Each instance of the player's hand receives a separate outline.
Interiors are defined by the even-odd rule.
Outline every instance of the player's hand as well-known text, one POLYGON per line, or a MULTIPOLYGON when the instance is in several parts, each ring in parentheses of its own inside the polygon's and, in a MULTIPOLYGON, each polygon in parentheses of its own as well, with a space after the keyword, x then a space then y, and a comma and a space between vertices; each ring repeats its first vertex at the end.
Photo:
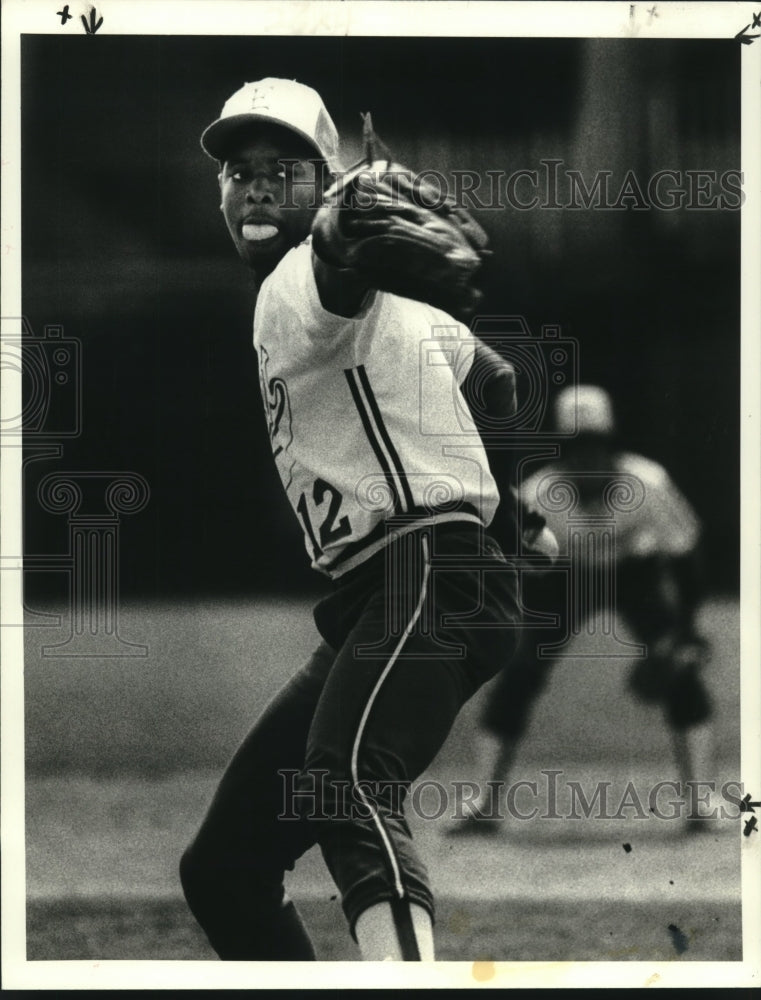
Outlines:
POLYGON ((516 506, 520 529, 520 555, 526 557, 532 557, 531 570, 540 574, 555 564, 559 554, 559 545, 553 532, 547 525, 545 517, 539 512, 534 504, 529 502, 515 487, 511 485, 510 493, 516 506))
POLYGON ((523 549, 522 555, 543 557, 533 568, 538 572, 543 572, 555 564, 559 554, 559 546, 553 531, 546 525, 540 528, 531 528, 524 530, 522 535, 523 549))

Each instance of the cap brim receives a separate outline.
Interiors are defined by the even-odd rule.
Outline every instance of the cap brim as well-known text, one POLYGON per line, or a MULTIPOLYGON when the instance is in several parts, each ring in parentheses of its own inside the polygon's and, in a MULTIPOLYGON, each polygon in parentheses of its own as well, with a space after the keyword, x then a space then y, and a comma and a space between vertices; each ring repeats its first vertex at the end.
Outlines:
POLYGON ((227 149, 234 133, 238 131, 244 126, 259 123, 276 125, 299 137, 324 160, 332 167, 331 160, 316 145, 310 136, 306 133, 287 122, 268 115, 260 115, 252 113, 246 113, 218 119, 206 128, 201 137, 201 146, 210 157, 218 161, 224 161, 227 149))

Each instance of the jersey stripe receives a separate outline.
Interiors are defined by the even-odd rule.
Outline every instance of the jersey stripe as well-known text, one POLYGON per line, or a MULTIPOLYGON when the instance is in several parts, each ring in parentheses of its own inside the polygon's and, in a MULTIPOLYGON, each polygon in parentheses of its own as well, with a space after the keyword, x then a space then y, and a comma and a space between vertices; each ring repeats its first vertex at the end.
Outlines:
POLYGON ((353 745, 351 759, 351 774, 356 790, 364 804, 371 813, 373 820, 387 854, 393 875, 395 888, 399 899, 405 899, 405 891, 402 879, 400 864, 388 834, 376 809, 359 786, 358 759, 361 740, 373 705, 384 682, 393 668, 406 641, 419 619, 427 594, 430 571, 430 561, 427 538, 422 536, 423 564, 423 575, 418 602, 412 615, 388 662, 379 677, 362 714, 353 745))
POLYGON ((358 374, 381 436, 391 458, 393 466, 400 480, 406 505, 405 509, 410 510, 414 505, 413 498, 406 475, 398 454, 388 432, 373 391, 364 365, 360 365, 356 368, 358 374))
POLYGON ((394 510, 396 514, 404 513, 407 509, 404 504, 397 480, 398 472, 392 469, 392 456, 384 445, 368 399, 363 386, 358 377, 358 369, 344 369, 345 374, 356 407, 361 419, 365 432, 381 468, 385 479, 391 491, 394 502, 394 510))

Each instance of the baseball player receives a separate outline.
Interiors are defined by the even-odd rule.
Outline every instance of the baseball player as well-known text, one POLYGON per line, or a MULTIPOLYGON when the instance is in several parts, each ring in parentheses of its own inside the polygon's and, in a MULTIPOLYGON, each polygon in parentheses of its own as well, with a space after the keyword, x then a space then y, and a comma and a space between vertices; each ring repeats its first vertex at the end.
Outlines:
POLYGON ((220 958, 232 960, 314 959, 313 947, 292 902, 285 898, 283 876, 306 850, 319 843, 363 959, 432 960, 433 893, 401 808, 405 790, 435 757, 463 703, 512 656, 520 619, 516 569, 486 530, 499 506, 502 524, 515 524, 510 461, 500 452, 491 466, 477 428, 486 415, 470 404, 472 371, 479 369, 478 399, 499 416, 516 408, 513 369, 478 343, 459 319, 475 301, 470 278, 486 239, 474 221, 449 205, 428 209, 412 176, 382 152, 368 117, 365 122, 366 159, 354 171, 340 172, 337 131, 318 93, 299 82, 271 78, 243 85, 201 137, 204 150, 219 163, 221 209, 235 247, 256 280, 254 340, 273 455, 313 567, 331 579, 331 591, 313 613, 322 642, 265 709, 226 770, 202 826, 180 863, 187 902, 220 958))
MULTIPOLYGON (((712 704, 701 674, 709 650, 695 623, 695 613, 704 595, 700 562, 700 524, 695 513, 662 466, 642 456, 621 450, 616 443, 612 401, 603 388, 583 385, 562 390, 554 401, 557 433, 574 436, 562 445, 562 457, 529 476, 520 488, 525 502, 535 504, 560 545, 560 556, 568 558, 568 514, 561 490, 577 490, 577 501, 572 513, 578 525, 612 512, 605 504, 605 490, 617 483, 631 493, 629 506, 615 512, 615 549, 611 553, 599 545, 574 551, 570 573, 559 566, 541 574, 526 574, 522 589, 525 610, 556 617, 557 625, 531 626, 526 620, 519 650, 499 675, 485 704, 481 722, 490 739, 488 770, 491 781, 499 783, 509 777, 519 743, 526 731, 533 705, 546 686, 556 659, 546 647, 581 632, 584 621, 601 612, 618 612, 629 625, 637 640, 645 644, 645 659, 635 659, 628 680, 629 691, 640 700, 661 706, 670 732, 676 765, 689 807, 688 819, 705 816, 687 782, 712 781, 712 704), (614 586, 605 586, 599 571, 604 559, 612 563, 614 586), (583 589, 583 608, 578 601, 583 589)), ((449 832, 486 832, 497 829, 500 813, 490 793, 484 795, 464 823, 456 823, 449 832)), ((687 829, 700 829, 702 825, 691 823, 687 829)))

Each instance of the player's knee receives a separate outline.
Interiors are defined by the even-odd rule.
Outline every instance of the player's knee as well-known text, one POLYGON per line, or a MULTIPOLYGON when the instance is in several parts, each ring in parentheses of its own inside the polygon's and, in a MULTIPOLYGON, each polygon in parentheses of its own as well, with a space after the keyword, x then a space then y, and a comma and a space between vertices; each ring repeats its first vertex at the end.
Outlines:
POLYGON ((182 855, 179 866, 180 882, 186 899, 192 911, 198 916, 214 910, 227 892, 230 880, 229 875, 226 876, 224 861, 198 846, 197 842, 193 842, 186 849, 182 855))
POLYGON ((185 898, 192 912, 204 927, 216 926, 220 921, 227 923, 231 912, 250 906, 269 912, 281 902, 283 891, 282 878, 277 875, 277 866, 271 863, 265 865, 228 857, 202 849, 194 842, 183 852, 179 865, 180 881, 185 898))
POLYGON ((208 893, 205 888, 209 881, 208 876, 205 872, 205 866, 191 844, 183 853, 180 860, 179 869, 180 882, 186 899, 192 910, 196 910, 201 906, 208 893))
POLYGON ((669 723, 674 729, 681 730, 704 723, 710 719, 713 713, 712 700, 702 675, 703 668, 709 652, 704 642, 697 638, 689 638, 678 643, 665 656, 654 656, 637 664, 631 674, 629 683, 631 691, 642 700, 648 702, 660 702, 663 706, 669 723))
POLYGON ((672 682, 669 663, 665 660, 652 655, 644 659, 636 661, 628 676, 628 687, 631 693, 642 702, 650 704, 662 701, 667 697, 668 689, 672 682))
POLYGON ((501 672, 496 682, 487 695, 481 717, 482 726, 489 732, 503 739, 514 741, 522 737, 528 725, 534 704, 548 683, 551 667, 545 663, 533 662, 521 663, 516 668, 508 667, 501 672))
POLYGON ((671 690, 666 701, 666 711, 669 721, 673 728, 681 730, 699 725, 710 720, 713 714, 713 708, 710 696, 702 680, 696 671, 692 671, 682 682, 679 687, 671 690))
POLYGON ((501 711, 502 706, 495 704, 489 704, 481 716, 482 729, 505 742, 513 742, 519 740, 525 733, 528 723, 528 713, 518 716, 509 711, 501 711))

